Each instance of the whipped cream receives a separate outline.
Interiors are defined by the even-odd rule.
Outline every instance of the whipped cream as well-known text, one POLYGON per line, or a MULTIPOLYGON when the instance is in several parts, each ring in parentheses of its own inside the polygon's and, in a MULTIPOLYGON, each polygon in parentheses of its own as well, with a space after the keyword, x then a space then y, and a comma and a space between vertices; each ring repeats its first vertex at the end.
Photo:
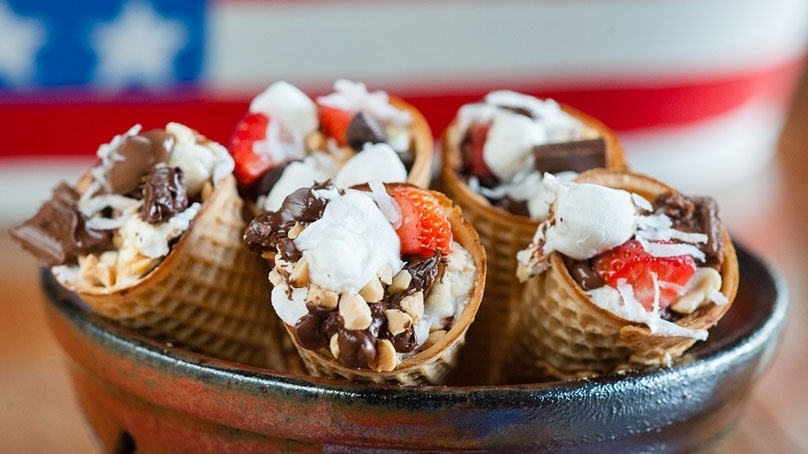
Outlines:
POLYGON ((293 242, 309 262, 311 281, 321 286, 338 293, 347 292, 356 293, 369 282, 384 264, 397 272, 403 265, 400 258, 399 239, 394 229, 370 196, 365 192, 350 190, 343 195, 329 202, 320 219, 307 226, 293 242))

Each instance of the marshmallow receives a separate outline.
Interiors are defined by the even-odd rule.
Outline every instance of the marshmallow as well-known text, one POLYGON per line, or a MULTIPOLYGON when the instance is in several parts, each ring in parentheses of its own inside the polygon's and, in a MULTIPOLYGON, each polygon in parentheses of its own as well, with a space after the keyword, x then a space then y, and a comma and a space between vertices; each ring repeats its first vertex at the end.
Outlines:
POLYGON ((285 81, 279 81, 272 84, 252 100, 249 111, 253 113, 263 113, 273 120, 279 121, 284 127, 293 132, 304 135, 317 130, 319 123, 316 104, 308 96, 295 86, 285 81))

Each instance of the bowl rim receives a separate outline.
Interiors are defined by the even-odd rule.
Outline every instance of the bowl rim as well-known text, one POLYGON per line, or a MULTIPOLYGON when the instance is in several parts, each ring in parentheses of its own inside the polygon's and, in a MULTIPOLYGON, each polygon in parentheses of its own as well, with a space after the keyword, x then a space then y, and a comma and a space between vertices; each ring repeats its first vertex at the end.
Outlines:
MULTIPOLYGON (((295 392, 321 396, 333 393, 366 400, 380 396, 410 400, 433 399, 468 399, 471 394, 478 400, 495 402, 499 399, 539 398, 546 392, 569 397, 580 392, 582 383, 605 386, 642 381, 663 385, 671 380, 677 380, 704 367, 724 369, 741 359, 753 356, 772 338, 779 335, 785 321, 788 305, 788 290, 781 272, 771 263, 736 242, 741 268, 753 267, 766 276, 775 295, 771 308, 761 325, 753 327, 730 342, 695 358, 675 363, 671 367, 653 368, 572 380, 524 384, 480 385, 423 385, 409 387, 392 384, 362 383, 324 378, 296 375, 233 363, 165 345, 122 327, 82 308, 74 295, 70 295, 59 286, 49 269, 41 268, 40 273, 46 303, 79 327, 84 334, 101 342, 105 348, 114 347, 118 351, 125 351, 135 359, 147 365, 170 363, 176 365, 178 374, 183 370, 195 376, 204 375, 211 380, 228 380, 237 375, 241 383, 251 383, 258 387, 275 386, 295 392)), ((698 353, 698 346, 692 349, 698 353)))

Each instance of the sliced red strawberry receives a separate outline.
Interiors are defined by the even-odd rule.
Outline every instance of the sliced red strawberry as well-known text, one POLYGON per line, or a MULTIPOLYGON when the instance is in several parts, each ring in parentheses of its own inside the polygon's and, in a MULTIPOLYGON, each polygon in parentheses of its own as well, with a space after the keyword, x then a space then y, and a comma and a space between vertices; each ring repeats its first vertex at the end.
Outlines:
POLYGON ((271 157, 266 153, 255 152, 254 143, 266 139, 266 132, 269 118, 261 113, 251 113, 247 112, 237 124, 230 141, 229 150, 235 162, 234 173, 241 187, 249 187, 273 165, 271 157))
POLYGON ((334 138, 340 147, 347 145, 346 133, 351 122, 356 112, 343 110, 333 107, 318 104, 318 115, 321 131, 328 137, 334 138))
POLYGON ((667 307, 680 295, 681 289, 693 275, 696 267, 694 259, 688 255, 683 255, 671 257, 655 257, 646 252, 640 242, 636 240, 629 240, 624 244, 603 253, 592 259, 592 265, 595 272, 610 286, 617 287, 618 280, 624 279, 632 286, 635 298, 649 311, 653 309, 655 292, 652 273, 655 273, 659 286, 659 303, 660 309, 667 307))
POLYGON ((463 159, 467 172, 471 175, 478 177, 484 185, 489 186, 488 182, 494 181, 495 185, 496 178, 484 159, 483 154, 483 150, 491 123, 475 122, 470 125, 463 146, 463 159))
POLYGON ((440 204, 439 200, 428 191, 414 186, 401 186, 394 189, 391 194, 398 204, 401 211, 402 221, 400 226, 396 231, 400 240, 402 256, 411 255, 433 256, 438 252, 445 254, 451 253, 452 237, 451 226, 446 216, 444 209, 440 204))

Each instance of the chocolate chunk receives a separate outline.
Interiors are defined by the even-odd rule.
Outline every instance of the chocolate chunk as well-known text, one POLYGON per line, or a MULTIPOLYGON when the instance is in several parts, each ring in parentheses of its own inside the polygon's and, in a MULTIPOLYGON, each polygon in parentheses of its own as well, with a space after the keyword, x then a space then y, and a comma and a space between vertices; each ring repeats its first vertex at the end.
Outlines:
POLYGON ((171 168, 163 165, 152 168, 143 179, 142 193, 143 197, 143 205, 140 213, 141 219, 151 224, 160 224, 188 207, 189 203, 183 173, 180 167, 171 168))
POLYGON ((259 178, 258 182, 253 187, 250 192, 251 192, 250 196, 254 199, 262 195, 267 195, 281 177, 286 168, 294 161, 286 161, 272 167, 259 178))
POLYGON ((396 150, 397 155, 403 164, 408 173, 411 171, 415 158, 415 154, 413 150, 408 149, 402 151, 396 150))
POLYGON ((572 259, 568 257, 564 256, 565 265, 566 265, 569 272, 572 277, 582 290, 586 291, 601 287, 606 284, 593 270, 588 261, 581 261, 572 259))
POLYGON ((723 258, 725 246, 720 231, 721 222, 717 202, 711 197, 690 197, 674 192, 669 192, 658 196, 653 202, 655 212, 666 214, 671 220, 675 229, 686 232, 704 233, 707 237, 707 242, 696 244, 705 255, 705 265, 719 269, 723 263, 723 258))
MULTIPOLYGON (((287 238, 287 233, 296 223, 307 224, 315 221, 320 218, 328 201, 319 197, 314 192, 313 188, 300 188, 289 195, 284 201, 278 211, 259 214, 249 224, 244 234, 244 240, 247 247, 252 251, 259 254, 269 251, 279 250, 287 260, 292 261, 298 260, 301 255, 291 239, 287 238)), ((327 183, 314 188, 327 187, 327 183)))
POLYGON ((541 172, 558 173, 564 171, 582 172, 590 169, 604 167, 606 163, 606 150, 605 141, 601 138, 596 139, 544 144, 534 146, 533 153, 535 160, 534 168, 541 172))
POLYGON ((346 131, 346 143, 355 150, 361 150, 365 143, 379 143, 386 141, 386 135, 382 124, 377 121, 373 116, 366 112, 360 111, 352 119, 346 131))
POLYGON ((10 229, 9 234, 27 250, 36 256, 43 265, 54 266, 74 262, 80 253, 105 249, 111 246, 111 234, 106 231, 99 231, 88 229, 84 218, 78 210, 77 204, 79 196, 77 192, 65 183, 61 183, 54 189, 52 198, 44 203, 33 217, 25 222, 10 229))
POLYGON ((160 129, 157 129, 126 138, 115 152, 123 159, 113 159, 113 163, 105 175, 112 193, 121 194, 128 194, 138 189, 142 178, 155 164, 166 161, 173 146, 173 137, 165 131, 160 129))

